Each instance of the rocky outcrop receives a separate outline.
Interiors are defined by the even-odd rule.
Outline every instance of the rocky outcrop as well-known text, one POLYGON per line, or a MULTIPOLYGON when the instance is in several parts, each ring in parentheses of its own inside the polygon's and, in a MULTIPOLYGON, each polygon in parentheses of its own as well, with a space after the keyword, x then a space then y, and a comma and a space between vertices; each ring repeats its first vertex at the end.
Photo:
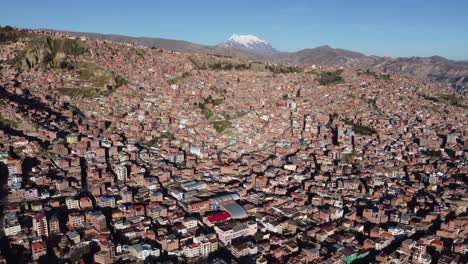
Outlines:
POLYGON ((95 88, 101 88, 114 89, 123 85, 127 82, 123 77, 108 69, 100 67, 93 63, 78 62, 77 57, 84 54, 88 51, 86 44, 79 39, 58 38, 41 36, 33 36, 28 39, 29 45, 20 53, 16 57, 14 63, 20 71, 28 71, 32 69, 46 70, 47 69, 61 69, 73 71, 80 77, 69 81, 85 82, 89 85, 90 84, 95 88))
POLYGON ((85 46, 81 41, 73 39, 62 39, 47 37, 40 37, 35 39, 31 40, 31 44, 16 58, 16 63, 20 70, 25 71, 32 69, 61 68, 70 69, 74 67, 71 62, 67 61, 67 56, 71 55, 76 56, 85 53, 87 50, 85 46))

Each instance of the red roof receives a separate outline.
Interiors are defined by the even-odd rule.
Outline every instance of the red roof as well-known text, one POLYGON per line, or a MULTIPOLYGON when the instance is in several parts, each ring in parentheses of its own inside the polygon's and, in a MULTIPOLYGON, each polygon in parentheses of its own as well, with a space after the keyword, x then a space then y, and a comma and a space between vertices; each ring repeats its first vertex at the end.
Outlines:
POLYGON ((227 212, 221 212, 210 216, 207 218, 209 222, 213 223, 216 222, 226 221, 226 220, 230 219, 231 215, 227 212))
POLYGON ((32 245, 31 244, 33 250, 41 249, 45 248, 45 243, 41 241, 35 241, 37 242, 33 242, 32 245))
POLYGON ((143 205, 134 205, 133 208, 135 210, 144 210, 145 209, 143 205))
POLYGON ((160 204, 160 203, 156 201, 152 201, 154 202, 151 202, 149 206, 150 206, 150 208, 159 206, 160 204))
POLYGON ((41 213, 35 216, 35 218, 36 220, 41 221, 44 217, 45 219, 45 213, 41 213))

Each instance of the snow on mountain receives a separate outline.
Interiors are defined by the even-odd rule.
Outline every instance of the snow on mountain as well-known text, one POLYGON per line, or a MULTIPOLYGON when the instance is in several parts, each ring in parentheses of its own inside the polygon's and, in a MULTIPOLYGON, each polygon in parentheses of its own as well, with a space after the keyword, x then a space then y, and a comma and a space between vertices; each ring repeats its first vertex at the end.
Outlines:
POLYGON ((241 44, 248 47, 253 45, 260 44, 265 44, 269 45, 269 42, 258 37, 254 35, 240 35, 234 34, 226 41, 228 42, 232 42, 236 43, 241 44))
POLYGON ((249 51, 254 53, 266 55, 267 54, 272 54, 277 52, 271 45, 268 41, 262 39, 254 35, 243 35, 233 34, 233 35, 226 40, 226 41, 219 45, 223 47, 232 48, 249 51))

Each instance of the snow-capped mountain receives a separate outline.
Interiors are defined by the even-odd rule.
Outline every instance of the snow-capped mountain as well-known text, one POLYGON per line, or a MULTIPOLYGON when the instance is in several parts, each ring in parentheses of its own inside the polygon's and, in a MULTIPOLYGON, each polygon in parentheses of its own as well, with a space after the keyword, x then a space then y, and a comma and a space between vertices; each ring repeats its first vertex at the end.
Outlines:
POLYGON ((234 34, 224 42, 219 45, 219 46, 244 50, 259 54, 265 55, 272 54, 277 52, 271 45, 268 41, 261 39, 254 35, 240 35, 234 34))

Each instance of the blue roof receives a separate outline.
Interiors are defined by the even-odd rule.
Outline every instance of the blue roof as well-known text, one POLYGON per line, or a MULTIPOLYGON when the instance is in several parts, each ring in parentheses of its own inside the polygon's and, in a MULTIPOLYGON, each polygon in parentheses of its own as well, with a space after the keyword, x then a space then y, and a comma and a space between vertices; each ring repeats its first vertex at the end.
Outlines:
POLYGON ((103 196, 99 197, 99 200, 104 202, 107 201, 113 200, 115 198, 112 196, 103 196))

